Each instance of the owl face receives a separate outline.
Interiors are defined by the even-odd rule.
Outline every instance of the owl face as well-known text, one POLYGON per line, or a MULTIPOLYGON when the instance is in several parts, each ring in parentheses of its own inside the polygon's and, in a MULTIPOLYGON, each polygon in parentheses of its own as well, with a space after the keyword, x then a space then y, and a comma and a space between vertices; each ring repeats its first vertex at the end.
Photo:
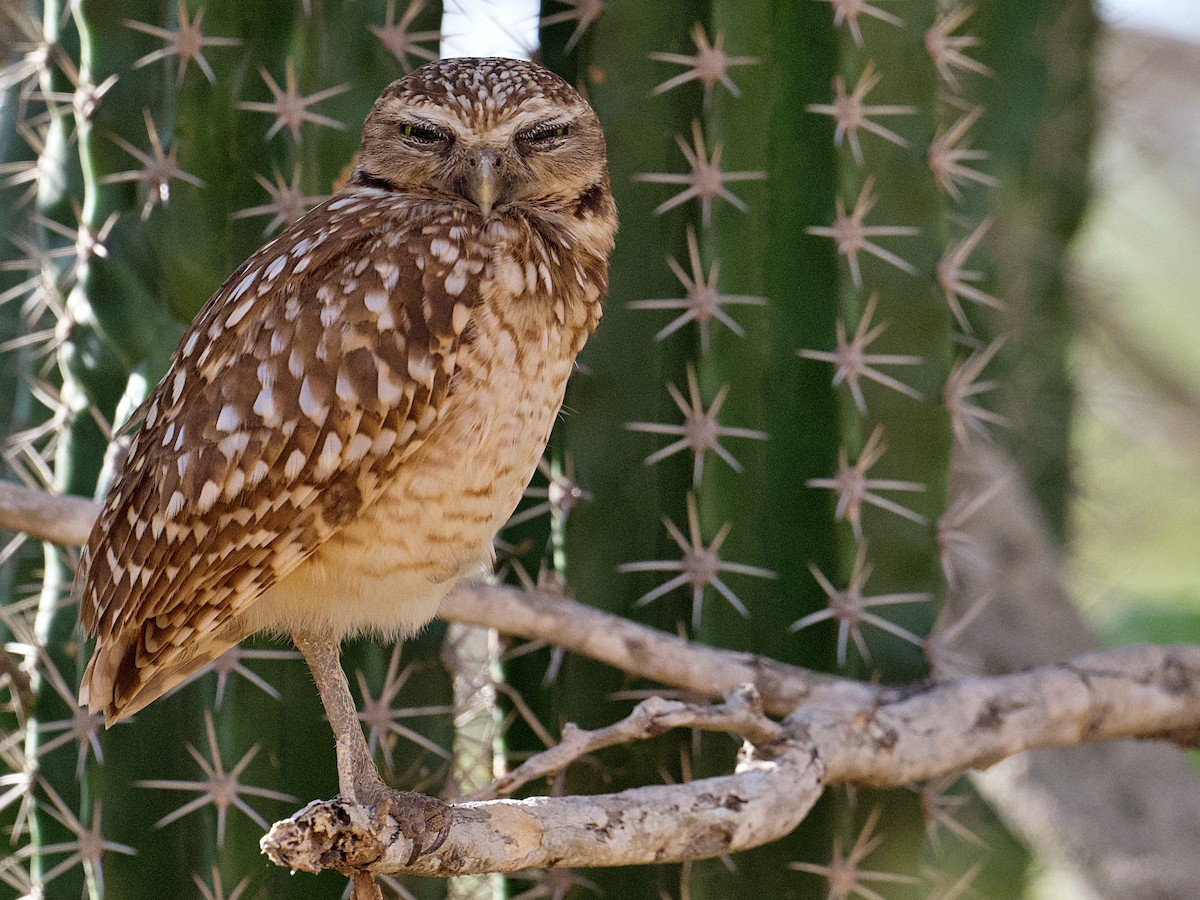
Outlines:
POLYGON ((461 58, 436 61, 391 84, 377 101, 366 121, 358 177, 394 190, 477 207, 485 216, 524 206, 541 210, 570 207, 607 182, 604 141, 595 112, 569 84, 544 68, 528 62, 495 58, 461 58))

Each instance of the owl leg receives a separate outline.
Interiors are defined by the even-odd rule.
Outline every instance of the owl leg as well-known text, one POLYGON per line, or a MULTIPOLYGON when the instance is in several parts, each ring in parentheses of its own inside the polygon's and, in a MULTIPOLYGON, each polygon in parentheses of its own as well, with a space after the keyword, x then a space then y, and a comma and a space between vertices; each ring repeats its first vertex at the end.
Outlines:
POLYGON ((308 664, 335 736, 340 795, 345 799, 367 806, 374 805, 389 791, 379 775, 364 737, 356 707, 340 662, 340 642, 331 635, 311 632, 295 631, 292 639, 308 664))
POLYGON ((356 707, 340 662, 340 641, 331 634, 297 631, 291 637, 304 657, 312 673, 335 736, 340 795, 345 800, 377 810, 380 815, 389 816, 396 821, 402 834, 412 842, 411 863, 421 855, 436 850, 445 838, 451 822, 449 808, 440 800, 415 793, 394 791, 380 777, 365 739, 356 707))

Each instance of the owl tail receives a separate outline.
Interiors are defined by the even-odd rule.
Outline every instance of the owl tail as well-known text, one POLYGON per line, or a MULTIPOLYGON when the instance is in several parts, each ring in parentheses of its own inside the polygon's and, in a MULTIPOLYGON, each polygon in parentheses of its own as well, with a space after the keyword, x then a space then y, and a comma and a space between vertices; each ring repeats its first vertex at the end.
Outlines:
POLYGON ((148 658, 144 650, 139 651, 141 636, 140 630, 132 630, 101 641, 97 645, 83 675, 78 701, 92 713, 103 712, 106 728, 135 713, 181 684, 194 674, 252 633, 252 629, 235 619, 218 631, 207 636, 202 643, 170 648, 169 652, 156 654, 148 658))

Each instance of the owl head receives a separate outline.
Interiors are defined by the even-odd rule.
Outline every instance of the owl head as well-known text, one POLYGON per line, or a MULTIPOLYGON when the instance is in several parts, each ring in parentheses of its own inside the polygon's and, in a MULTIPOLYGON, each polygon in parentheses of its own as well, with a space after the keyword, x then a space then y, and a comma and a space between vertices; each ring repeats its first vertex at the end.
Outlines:
POLYGON ((477 207, 484 216, 522 207, 541 210, 573 208, 592 194, 608 193, 604 140, 597 117, 585 100, 565 80, 535 63, 513 59, 464 57, 434 61, 393 82, 379 97, 366 120, 357 178, 408 194, 477 207))

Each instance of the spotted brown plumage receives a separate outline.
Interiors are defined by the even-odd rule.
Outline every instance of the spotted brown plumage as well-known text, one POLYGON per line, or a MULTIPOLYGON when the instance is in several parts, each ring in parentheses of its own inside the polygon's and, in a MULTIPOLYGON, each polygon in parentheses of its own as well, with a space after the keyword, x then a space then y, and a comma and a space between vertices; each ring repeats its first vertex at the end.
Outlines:
MULTIPOLYGON (((221 287, 190 325, 167 373, 144 406, 144 420, 87 544, 81 587, 81 621, 98 640, 80 694, 110 722, 140 709, 249 634, 264 629, 293 633, 302 647, 368 631, 400 636, 425 623, 461 576, 490 562, 492 537, 515 507, 549 437, 576 354, 599 320, 616 222, 599 126, 590 108, 565 82, 533 63, 494 59, 457 59, 431 63, 389 86, 367 117, 357 171, 346 186, 253 255, 221 287)), ((332 677, 306 652, 336 729, 342 727, 325 689, 332 677)))

